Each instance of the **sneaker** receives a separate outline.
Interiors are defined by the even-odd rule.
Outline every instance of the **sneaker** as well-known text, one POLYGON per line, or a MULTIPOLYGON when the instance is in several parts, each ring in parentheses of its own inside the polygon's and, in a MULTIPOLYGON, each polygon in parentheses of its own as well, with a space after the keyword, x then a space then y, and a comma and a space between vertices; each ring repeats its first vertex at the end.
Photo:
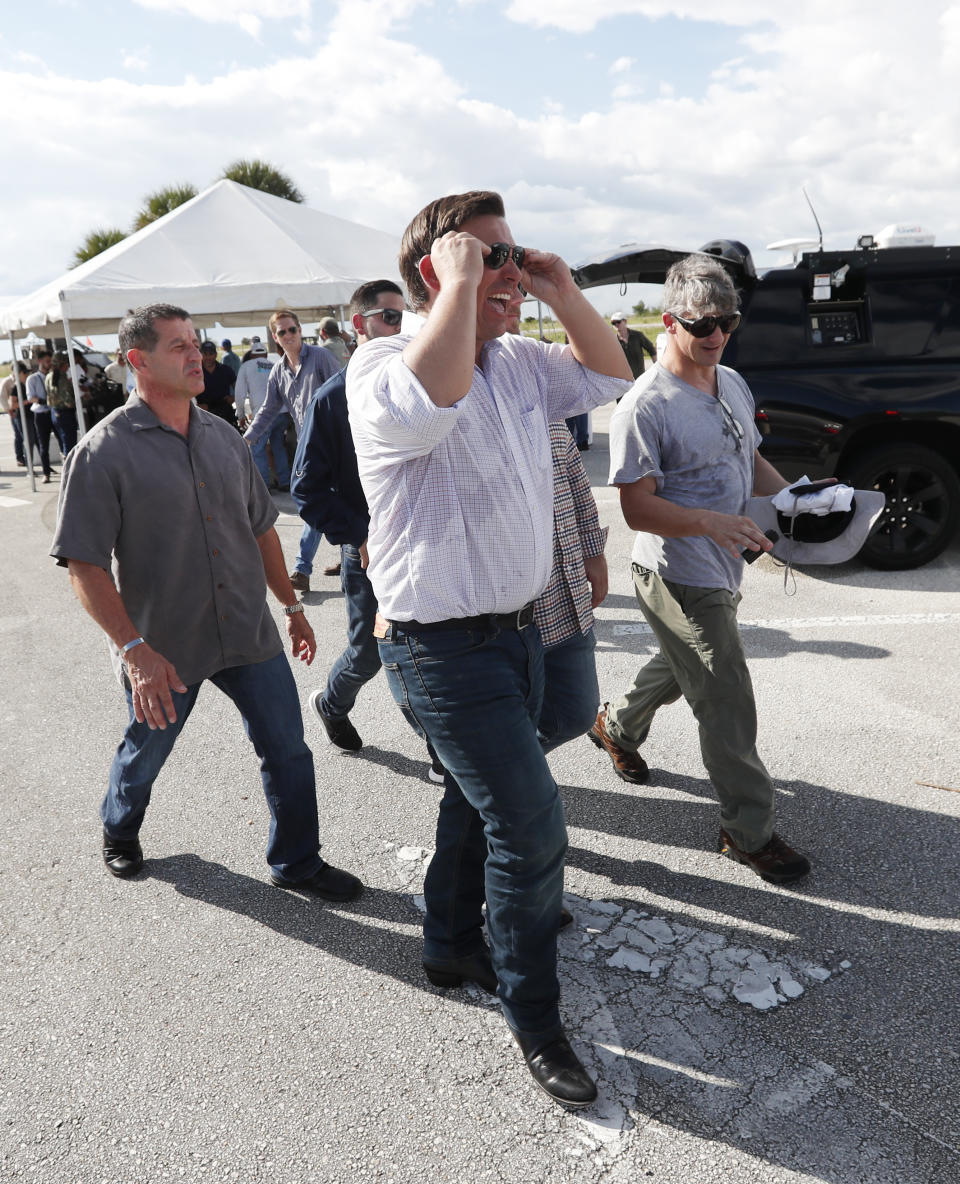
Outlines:
POLYGON ((295 591, 306 593, 310 591, 310 583, 309 576, 305 573, 295 569, 290 575, 290 582, 295 591))
POLYGON ((606 713, 609 705, 605 703, 598 715, 594 725, 587 734, 589 738, 596 746, 605 750, 611 758, 616 774, 624 781, 635 784, 647 783, 649 772, 647 764, 639 754, 623 749, 613 742, 606 729, 606 713))
POLYGON ((812 868, 809 859, 792 848, 776 834, 761 848, 754 852, 747 852, 738 847, 726 831, 721 827, 718 848, 720 853, 751 868, 766 882, 777 884, 789 883, 808 874, 812 868))
POLYGON ((325 730, 331 743, 344 750, 355 752, 360 750, 363 746, 362 740, 347 716, 340 719, 333 719, 323 712, 321 705, 324 690, 316 690, 309 696, 309 705, 319 719, 325 730))

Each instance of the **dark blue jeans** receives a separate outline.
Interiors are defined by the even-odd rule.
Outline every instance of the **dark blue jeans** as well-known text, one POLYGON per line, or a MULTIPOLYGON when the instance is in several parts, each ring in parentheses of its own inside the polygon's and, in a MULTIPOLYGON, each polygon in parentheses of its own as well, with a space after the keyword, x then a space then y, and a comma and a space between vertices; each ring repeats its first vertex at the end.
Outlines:
POLYGON ((391 692, 412 726, 426 735, 447 771, 437 826, 436 847, 425 881, 424 958, 440 963, 482 949, 482 906, 486 900, 490 949, 505 1018, 514 1030, 548 1037, 561 1032, 556 950, 567 840, 561 800, 536 734, 543 690, 543 651, 535 625, 522 630, 500 630, 493 621, 483 627, 407 633, 392 624, 379 649, 391 692))
POLYGON ((53 428, 56 434, 61 455, 65 459, 68 453, 76 444, 78 432, 78 420, 76 411, 71 408, 61 408, 52 410, 53 428))
MULTIPOLYGON (((261 779, 271 818, 266 860, 278 877, 294 882, 308 877, 320 867, 316 790, 312 752, 304 742, 302 719, 296 685, 285 653, 263 662, 229 668, 211 676, 210 681, 232 699, 240 711, 245 729, 260 759, 261 779)), ((111 766, 108 790, 100 809, 104 828, 113 838, 126 839, 136 838, 142 824, 154 782, 195 704, 202 682, 189 687, 186 693, 172 693, 178 720, 161 731, 135 721, 130 690, 126 692, 130 722, 111 766)))
POLYGON ((584 735, 594 724, 599 706, 599 691, 594 652, 597 645, 592 627, 586 634, 578 633, 573 637, 544 650, 544 698, 538 726, 538 733, 544 752, 548 752, 569 741, 584 735))
POLYGON ((341 586, 344 593, 348 624, 348 644, 331 669, 321 704, 322 711, 331 719, 342 719, 351 711, 362 687, 380 671, 381 663, 377 641, 373 634, 377 603, 373 588, 362 566, 359 548, 345 543, 341 548, 341 586))
POLYGON ((37 450, 39 454, 42 470, 45 475, 49 476, 52 472, 49 454, 49 443, 52 430, 52 414, 48 411, 33 416, 34 428, 37 450))

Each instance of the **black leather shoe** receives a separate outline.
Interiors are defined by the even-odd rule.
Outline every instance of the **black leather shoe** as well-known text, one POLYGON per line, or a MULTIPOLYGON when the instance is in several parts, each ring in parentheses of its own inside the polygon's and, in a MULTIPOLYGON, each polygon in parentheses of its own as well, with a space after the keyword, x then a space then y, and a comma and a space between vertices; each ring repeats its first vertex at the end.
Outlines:
POLYGON ((337 902, 349 901, 359 897, 363 890, 362 882, 350 873, 336 868, 324 862, 312 876, 296 882, 286 881, 271 873, 271 881, 275 886, 289 890, 310 892, 326 900, 337 902))
POLYGON ((572 924, 573 920, 572 914, 563 906, 560 913, 560 920, 558 926, 558 930, 561 930, 572 924))
POLYGON ((597 1091, 595 1084, 574 1052, 565 1036, 550 1038, 545 1042, 542 1037, 530 1037, 514 1031, 515 1037, 535 1081, 551 1098, 569 1107, 585 1107, 597 1099, 597 1091))
POLYGON ((496 994, 498 983, 488 952, 483 950, 470 955, 457 959, 436 962, 423 959, 423 968, 427 978, 435 986, 443 988, 454 988, 462 986, 464 982, 472 982, 491 995, 496 994))
POLYGON ((119 878, 127 878, 136 874, 141 870, 144 861, 141 845, 137 838, 127 840, 113 838, 104 829, 103 834, 103 860, 110 873, 119 878))

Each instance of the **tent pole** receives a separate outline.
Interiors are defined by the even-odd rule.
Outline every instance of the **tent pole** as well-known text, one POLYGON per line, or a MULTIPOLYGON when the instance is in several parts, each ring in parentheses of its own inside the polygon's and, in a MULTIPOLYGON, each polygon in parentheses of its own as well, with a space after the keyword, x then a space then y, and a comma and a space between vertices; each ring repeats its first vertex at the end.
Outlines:
POLYGON ((537 303, 537 308, 539 331, 539 337, 540 341, 544 341, 543 332, 543 324, 542 303, 538 298, 537 303))
POLYGON ((18 367, 15 346, 14 333, 12 329, 9 334, 12 370, 18 394, 19 414, 22 429, 24 448, 28 463, 27 468, 32 492, 36 493, 36 482, 34 468, 34 458, 31 437, 28 427, 25 386, 21 382, 18 367))
POLYGON ((79 422, 79 433, 81 437, 87 432, 86 419, 83 408, 76 363, 75 359, 70 326, 62 293, 60 293, 60 306, 65 338, 70 367, 71 378, 75 399, 75 405, 79 422))

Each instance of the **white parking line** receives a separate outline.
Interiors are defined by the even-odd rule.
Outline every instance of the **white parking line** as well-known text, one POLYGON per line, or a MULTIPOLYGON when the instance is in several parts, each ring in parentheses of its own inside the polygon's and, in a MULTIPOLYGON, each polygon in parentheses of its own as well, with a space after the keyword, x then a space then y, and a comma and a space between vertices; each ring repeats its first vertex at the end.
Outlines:
MULTIPOLYGON (((882 625, 907 626, 960 622, 960 613, 928 613, 924 614, 888 614, 803 618, 763 619, 740 621, 739 626, 744 629, 757 628, 797 629, 810 628, 846 628, 859 626, 882 625)), ((646 622, 614 623, 613 628, 614 635, 650 634, 652 630, 646 622)))

